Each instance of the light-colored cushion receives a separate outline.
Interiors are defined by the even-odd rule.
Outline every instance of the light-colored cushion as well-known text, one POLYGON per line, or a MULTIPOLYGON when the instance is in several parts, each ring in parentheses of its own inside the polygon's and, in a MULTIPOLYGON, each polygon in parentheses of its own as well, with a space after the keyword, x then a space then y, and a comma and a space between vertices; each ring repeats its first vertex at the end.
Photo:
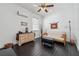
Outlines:
POLYGON ((62 38, 62 36, 63 32, 55 31, 51 31, 53 32, 48 32, 48 35, 47 36, 43 36, 44 38, 47 37, 54 38, 55 41, 64 42, 64 38, 62 38))

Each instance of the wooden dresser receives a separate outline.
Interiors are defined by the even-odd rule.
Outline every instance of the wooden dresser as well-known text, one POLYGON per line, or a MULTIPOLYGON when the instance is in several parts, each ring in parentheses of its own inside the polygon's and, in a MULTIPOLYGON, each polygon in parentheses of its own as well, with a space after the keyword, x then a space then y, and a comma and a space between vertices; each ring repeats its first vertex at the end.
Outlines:
POLYGON ((18 45, 20 46, 25 43, 32 41, 34 41, 34 33, 21 33, 23 34, 18 34, 17 37, 18 45))

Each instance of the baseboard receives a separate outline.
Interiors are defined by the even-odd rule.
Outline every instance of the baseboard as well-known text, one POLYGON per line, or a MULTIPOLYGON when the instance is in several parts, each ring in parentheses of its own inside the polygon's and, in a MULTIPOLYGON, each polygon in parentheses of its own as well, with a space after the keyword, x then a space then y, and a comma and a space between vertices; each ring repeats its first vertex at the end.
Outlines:
POLYGON ((79 48, 77 43, 75 43, 77 49, 79 52, 79 48))
POLYGON ((77 50, 78 52, 79 50, 79 48, 76 44, 77 50))
POLYGON ((37 39, 41 39, 41 37, 36 37, 38 38, 34 38, 37 39))

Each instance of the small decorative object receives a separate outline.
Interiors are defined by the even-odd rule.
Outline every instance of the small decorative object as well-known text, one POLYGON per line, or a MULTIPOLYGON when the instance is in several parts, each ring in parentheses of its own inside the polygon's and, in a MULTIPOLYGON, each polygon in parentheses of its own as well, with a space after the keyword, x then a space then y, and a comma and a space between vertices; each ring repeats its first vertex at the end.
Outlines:
POLYGON ((32 31, 31 32, 32 34, 32 31))
POLYGON ((58 27, 58 23, 52 23, 51 25, 51 29, 57 29, 58 27))
POLYGON ((13 43, 7 43, 6 45, 5 43, 5 48, 12 48, 13 47, 13 43))
POLYGON ((28 33, 28 28, 25 28, 25 32, 28 33))
POLYGON ((27 26, 27 22, 21 22, 21 26, 27 26))
POLYGON ((19 34, 22 34, 24 32, 19 31, 19 34))

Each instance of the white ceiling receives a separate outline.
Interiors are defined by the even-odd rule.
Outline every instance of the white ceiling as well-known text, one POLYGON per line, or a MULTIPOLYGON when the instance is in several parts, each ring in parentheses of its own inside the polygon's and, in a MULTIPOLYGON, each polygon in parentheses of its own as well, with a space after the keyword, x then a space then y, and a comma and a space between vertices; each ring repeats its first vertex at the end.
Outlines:
POLYGON ((72 5, 72 3, 51 3, 49 4, 54 4, 54 7, 49 7, 48 9, 48 13, 47 13, 43 11, 38 12, 36 11, 40 8, 36 7, 36 5, 40 5, 42 3, 21 3, 17 4, 20 5, 20 6, 25 8, 30 11, 39 15, 43 17, 47 15, 48 14, 49 14, 59 11, 63 11, 63 9, 68 9, 64 7, 71 7, 72 5))
POLYGON ((40 8, 36 7, 42 3, 20 3, 17 5, 21 5, 19 6, 23 7, 32 12, 44 17, 46 15, 51 11, 52 8, 53 10, 53 7, 48 8, 48 13, 47 13, 43 11, 38 12, 36 11, 40 8))

